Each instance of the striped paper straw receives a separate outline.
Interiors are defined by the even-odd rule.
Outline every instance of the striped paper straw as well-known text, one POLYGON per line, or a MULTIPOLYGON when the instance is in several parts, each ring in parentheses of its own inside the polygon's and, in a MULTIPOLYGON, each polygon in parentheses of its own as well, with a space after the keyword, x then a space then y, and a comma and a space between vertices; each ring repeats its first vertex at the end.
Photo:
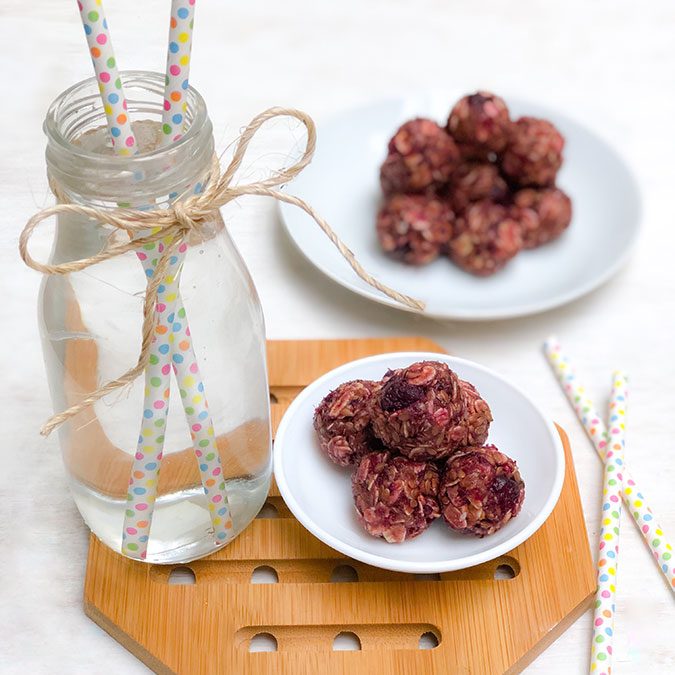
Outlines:
MULTIPOLYGON (((584 387, 578 379, 573 365, 569 357, 563 351, 559 341, 554 335, 545 341, 544 351, 565 393, 600 457, 604 460, 609 438, 607 431, 584 387)), ((654 515, 636 482, 632 477, 625 464, 622 473, 623 479, 622 496, 640 532, 652 553, 671 590, 675 593, 675 569, 673 565, 673 550, 662 529, 656 522, 654 515)))
POLYGON ((627 379, 624 373, 617 371, 613 377, 612 392, 609 405, 609 430, 610 438, 604 461, 602 519, 599 540, 597 588, 594 612, 590 672, 596 675, 609 675, 612 669, 615 604, 621 519, 621 488, 623 480, 622 472, 624 461, 625 437, 625 418, 627 406, 627 379))
POLYGON ((166 80, 162 131, 169 142, 179 140, 184 131, 186 104, 186 94, 189 84, 189 69, 193 30, 195 0, 172 0, 169 37, 169 46, 167 51, 166 80))
POLYGON ((127 112, 127 102, 124 95, 106 19, 101 0, 78 0, 78 5, 98 84, 115 153, 121 155, 130 155, 136 152, 136 143, 127 112))

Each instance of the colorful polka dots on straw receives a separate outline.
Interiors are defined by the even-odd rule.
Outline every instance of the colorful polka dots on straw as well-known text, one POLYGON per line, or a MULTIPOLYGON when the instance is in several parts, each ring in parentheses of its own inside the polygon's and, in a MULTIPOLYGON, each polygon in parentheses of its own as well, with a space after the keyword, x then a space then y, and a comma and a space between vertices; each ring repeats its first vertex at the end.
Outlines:
POLYGON ((609 675, 612 668, 615 602, 619 556, 619 545, 621 522, 621 492, 625 442, 625 420, 628 392, 626 375, 621 372, 615 372, 613 379, 612 391, 609 407, 609 440, 604 460, 603 492, 598 557, 597 588, 593 620, 593 633, 590 672, 596 675, 609 675))
MULTIPOLYGON (((171 372, 173 368, 178 383, 205 494, 217 544, 226 543, 232 530, 232 522, 215 433, 191 340, 186 313, 182 305, 176 310, 181 272, 188 244, 182 243, 170 258, 168 269, 159 288, 156 311, 157 319, 149 367, 146 371, 143 418, 129 484, 123 531, 122 552, 127 556, 146 559, 153 510, 156 497, 164 443, 164 431, 168 409, 171 372)), ((149 279, 154 275, 160 257, 172 243, 170 237, 158 242, 147 243, 137 254, 149 279)))
POLYGON ((172 0, 169 37, 169 46, 167 52, 166 83, 162 129, 165 137, 172 141, 179 140, 184 132, 185 116, 187 107, 186 98, 186 92, 189 86, 189 68, 191 56, 195 0, 172 0))
MULTIPOLYGON (((569 356, 565 354, 557 338, 553 335, 544 343, 544 351, 566 395, 599 455, 604 461, 610 439, 606 428, 585 388, 579 380, 569 356)), ((651 551, 659 569, 666 579, 670 589, 675 593, 675 568, 673 558, 673 549, 663 530, 657 523, 655 517, 638 485, 624 463, 622 474, 622 497, 641 535, 651 551)))
POLYGON ((124 95, 106 19, 101 0, 78 0, 78 5, 104 108, 114 150, 118 155, 130 155, 136 152, 136 143, 127 111, 127 102, 124 95))

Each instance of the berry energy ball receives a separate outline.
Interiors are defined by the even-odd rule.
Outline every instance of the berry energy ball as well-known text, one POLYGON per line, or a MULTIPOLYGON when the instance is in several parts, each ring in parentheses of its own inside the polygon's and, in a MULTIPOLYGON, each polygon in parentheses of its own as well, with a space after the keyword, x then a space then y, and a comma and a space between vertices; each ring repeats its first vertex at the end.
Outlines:
POLYGON ((522 248, 522 236, 520 224, 511 217, 507 208, 488 200, 483 200, 469 205, 462 216, 456 220, 454 236, 450 243, 450 257, 459 266, 466 271, 479 276, 488 276, 503 268, 522 248))
POLYGON ((462 533, 471 534, 481 537, 492 534, 502 527, 519 513, 524 499, 525 488, 515 462, 502 453, 493 444, 481 447, 468 447, 449 459, 442 477, 439 492, 439 497, 443 518, 450 528, 462 533))
POLYGON ((545 120, 531 117, 522 117, 513 124, 509 143, 502 159, 502 171, 517 184, 523 186, 547 186, 552 184, 562 163, 562 152, 564 145, 564 139, 553 124, 545 120))
POLYGON ((409 264, 418 265, 426 264, 437 258, 440 252, 446 250, 452 234, 452 225, 455 215, 448 205, 438 199, 421 195, 401 195, 393 195, 384 203, 377 216, 377 234, 382 249, 394 257, 409 264))
POLYGON ((373 396, 379 388, 379 383, 363 380, 355 380, 342 384, 327 395, 316 409, 314 415, 314 427, 317 432, 321 448, 333 462, 341 466, 347 466, 355 463, 365 454, 376 448, 379 444, 373 436, 371 426, 371 412, 373 396))
POLYGON ((493 164, 486 162, 463 162, 452 175, 448 189, 448 195, 451 203, 456 212, 461 212, 467 207, 469 203, 487 198, 495 202, 500 202, 508 198, 508 188, 506 182, 500 175, 497 167, 493 164))
POLYGON ((489 92, 480 91, 474 94, 466 96, 459 100, 450 113, 447 124, 447 129, 460 146, 465 157, 471 157, 486 160, 491 153, 501 153, 507 146, 511 124, 508 109, 503 99, 489 92))
POLYGON ((417 193, 433 191, 444 185, 459 162, 459 151, 454 141, 438 124, 431 120, 418 118, 407 122, 400 127, 391 139, 388 146, 388 155, 380 169, 380 182, 385 195, 396 193, 417 193))
POLYGON ((462 437, 457 439, 460 446, 480 446, 487 440, 490 424, 493 419, 491 411, 489 406, 472 384, 464 380, 460 380, 460 385, 466 406, 465 412, 459 427, 462 431, 462 437))
POLYGON ((512 214, 521 225, 523 237, 523 247, 527 249, 538 247, 555 239, 561 235, 571 222, 572 212, 572 206, 570 198, 562 191, 556 188, 548 188, 538 189, 526 188, 515 193, 512 214))
POLYGON ((382 386, 375 397, 372 412, 373 431, 386 447, 393 448, 409 459, 423 461, 445 458, 460 445, 456 437, 461 435, 456 428, 461 424, 466 406, 457 375, 442 362, 422 361, 403 369, 391 371, 385 375, 382 386))
POLYGON ((438 470, 433 464, 413 461, 402 457, 393 457, 387 452, 375 452, 364 455, 352 477, 352 487, 358 518, 365 530, 373 536, 382 537, 389 543, 399 543, 415 537, 424 531, 432 521, 441 515, 437 499, 439 480, 438 470))

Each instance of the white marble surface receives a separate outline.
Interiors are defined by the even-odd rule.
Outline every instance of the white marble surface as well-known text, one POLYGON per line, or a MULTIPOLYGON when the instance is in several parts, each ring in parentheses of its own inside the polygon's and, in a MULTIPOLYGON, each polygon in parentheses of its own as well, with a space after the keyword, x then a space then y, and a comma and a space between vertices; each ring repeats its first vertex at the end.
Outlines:
MULTIPOLYGON (((320 119, 339 108, 414 89, 486 87, 540 100, 578 117, 613 142, 631 163, 641 183, 645 200, 644 233, 632 262, 611 284, 568 307, 529 319, 482 324, 439 323, 371 304, 330 283, 305 262, 284 236, 270 203, 251 199, 229 211, 231 228, 255 279, 265 310, 270 338, 423 334, 454 352, 496 368, 530 392, 571 434, 590 540, 594 543, 598 530, 601 468, 539 352, 541 340, 555 330, 576 358, 596 398, 604 400, 612 367, 623 366, 633 376, 628 456, 666 530, 675 533, 672 413, 675 402, 672 338, 675 327, 672 254, 675 238, 672 204, 675 49, 675 5, 669 0, 638 3, 627 0, 545 2, 541 1, 343 0, 336 2, 250 0, 246 3, 202 2, 197 15, 192 81, 206 96, 216 127, 216 138, 222 148, 254 113, 274 104, 298 106, 320 119)), ((145 668, 82 614, 81 602, 87 533, 68 494, 55 437, 42 442, 36 428, 51 410, 36 331, 35 306, 39 275, 22 267, 15 251, 24 219, 49 201, 44 174, 42 119, 49 102, 64 88, 89 74, 90 67, 74 2, 4 0, 0 5, 0 61, 9 94, 3 89, 0 143, 0 287, 3 296, 0 345, 0 424, 3 442, 0 460, 0 673, 142 673, 145 668)), ((616 673, 663 673, 675 671, 675 604, 632 524, 627 521, 622 536, 616 643, 616 673)), ((109 0, 107 8, 119 62, 126 67, 162 69, 169 1, 109 0)), ((531 673, 582 673, 587 667, 592 622, 588 613, 528 668, 531 673)), ((43 239, 35 250, 47 250, 43 239)))

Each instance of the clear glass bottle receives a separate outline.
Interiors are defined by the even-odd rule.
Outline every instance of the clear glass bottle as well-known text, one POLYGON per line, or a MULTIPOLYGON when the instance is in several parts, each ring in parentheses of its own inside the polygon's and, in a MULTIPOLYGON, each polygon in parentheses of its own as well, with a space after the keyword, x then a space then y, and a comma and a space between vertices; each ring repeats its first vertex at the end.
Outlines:
MULTIPOLYGON (((180 287, 220 452, 235 536, 254 518, 266 498, 271 474, 271 442, 263 317, 259 300, 245 265, 218 214, 199 237, 189 241, 180 287)), ((71 202, 108 208, 121 204, 164 206, 177 196, 190 191, 207 173, 214 151, 212 128, 202 97, 191 87, 187 93, 187 131, 178 142, 159 148, 164 75, 140 71, 123 73, 122 77, 141 154, 130 158, 113 156, 109 146, 104 113, 95 79, 85 80, 62 93, 49 108, 44 127, 48 139, 46 157, 48 172, 71 202)), ((146 278, 136 254, 130 252, 75 274, 45 276, 39 298, 39 321, 48 378, 55 411, 64 410, 101 385, 127 371, 138 359, 146 278)), ((108 546, 120 552, 127 490, 143 411, 144 383, 141 377, 130 386, 112 393, 59 428, 61 450, 75 501, 90 530, 108 546)), ((176 380, 172 381, 164 451, 146 561, 157 563, 185 562, 208 554, 217 548, 176 380)), ((112 237, 122 240, 126 236, 109 226, 69 214, 58 219, 50 262, 56 264, 92 256, 112 237)))

